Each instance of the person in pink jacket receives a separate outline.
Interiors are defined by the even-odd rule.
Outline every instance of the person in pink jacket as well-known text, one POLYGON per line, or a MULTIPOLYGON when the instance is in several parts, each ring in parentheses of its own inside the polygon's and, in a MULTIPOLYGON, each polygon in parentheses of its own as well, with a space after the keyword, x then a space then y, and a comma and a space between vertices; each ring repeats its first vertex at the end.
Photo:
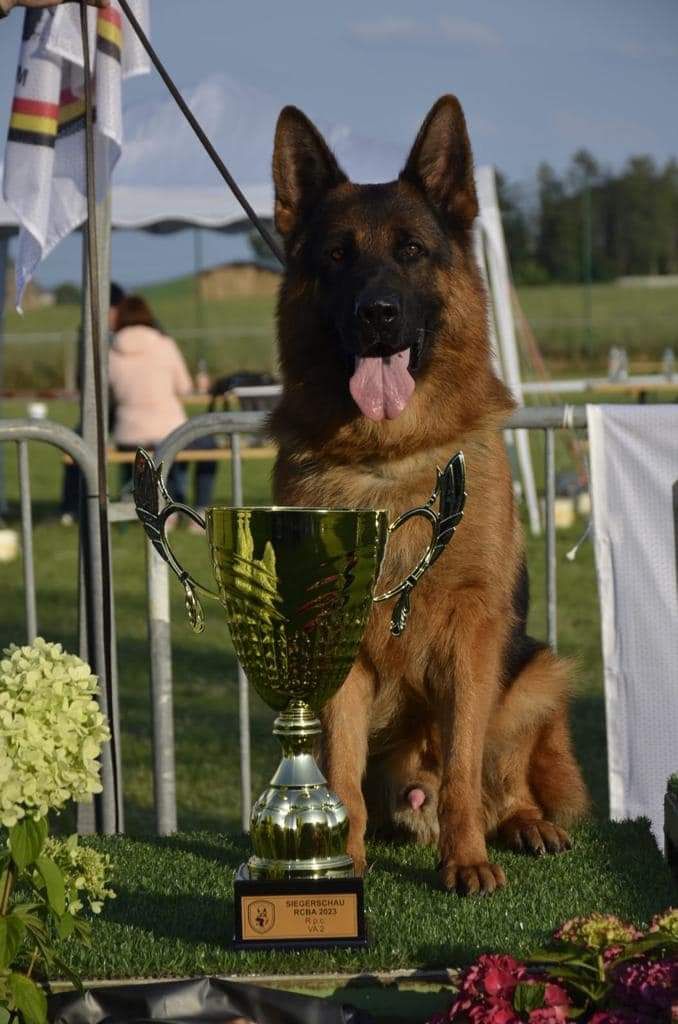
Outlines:
MULTIPOLYGON (((152 312, 143 297, 132 295, 124 298, 118 308, 116 330, 109 357, 109 383, 115 405, 115 421, 112 438, 120 451, 135 451, 139 446, 152 449, 173 430, 185 422, 187 418, 181 399, 193 391, 193 382, 183 357, 176 343, 157 329, 152 312)), ((184 501, 186 464, 174 463, 168 478, 169 491, 176 500, 184 501)), ((127 484, 131 476, 131 466, 124 464, 123 469, 123 483, 127 484)))

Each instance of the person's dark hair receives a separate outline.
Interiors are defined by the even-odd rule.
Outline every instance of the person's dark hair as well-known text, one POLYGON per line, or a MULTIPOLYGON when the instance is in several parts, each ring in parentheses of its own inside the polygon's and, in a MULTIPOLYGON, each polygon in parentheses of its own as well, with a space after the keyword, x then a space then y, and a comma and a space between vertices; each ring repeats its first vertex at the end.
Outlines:
POLYGON ((110 290, 109 305, 113 308, 118 307, 126 295, 125 291, 120 285, 115 282, 110 282, 110 290))
POLYGON ((117 308, 117 313, 116 330, 119 331, 126 327, 135 326, 140 326, 155 327, 155 319, 146 301, 139 295, 129 295, 124 297, 117 308))

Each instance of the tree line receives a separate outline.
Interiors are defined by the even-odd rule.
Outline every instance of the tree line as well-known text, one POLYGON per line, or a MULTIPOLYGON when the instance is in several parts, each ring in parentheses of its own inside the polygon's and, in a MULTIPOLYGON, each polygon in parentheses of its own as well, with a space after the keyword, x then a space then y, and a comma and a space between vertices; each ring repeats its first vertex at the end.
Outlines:
POLYGON ((541 164, 536 174, 536 189, 527 200, 524 189, 499 174, 497 181, 504 228, 514 279, 518 283, 607 281, 625 275, 678 274, 678 160, 670 159, 662 168, 650 156, 633 156, 618 173, 604 169, 588 151, 580 150, 574 156, 564 174, 560 175, 547 163, 541 164))

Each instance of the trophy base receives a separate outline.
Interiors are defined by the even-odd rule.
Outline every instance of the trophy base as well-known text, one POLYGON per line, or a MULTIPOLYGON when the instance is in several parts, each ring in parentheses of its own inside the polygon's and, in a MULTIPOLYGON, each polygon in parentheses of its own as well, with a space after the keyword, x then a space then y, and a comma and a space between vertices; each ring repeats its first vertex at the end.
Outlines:
POLYGON ((365 947, 367 943, 362 879, 353 877, 265 880, 248 878, 247 865, 242 865, 234 883, 234 948, 241 950, 299 949, 337 947, 365 947))

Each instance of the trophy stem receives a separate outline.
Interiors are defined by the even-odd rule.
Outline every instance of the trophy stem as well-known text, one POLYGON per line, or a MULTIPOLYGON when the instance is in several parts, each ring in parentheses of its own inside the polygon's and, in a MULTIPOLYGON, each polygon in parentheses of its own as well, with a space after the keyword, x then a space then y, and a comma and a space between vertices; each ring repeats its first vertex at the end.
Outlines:
POLYGON ((275 720, 273 732, 281 742, 283 757, 270 783, 253 808, 250 831, 254 855, 241 870, 240 877, 259 880, 289 878, 337 878, 353 876, 353 861, 346 853, 349 821, 345 808, 336 795, 331 792, 313 754, 316 739, 321 732, 321 724, 310 706, 303 701, 294 699, 275 720))

